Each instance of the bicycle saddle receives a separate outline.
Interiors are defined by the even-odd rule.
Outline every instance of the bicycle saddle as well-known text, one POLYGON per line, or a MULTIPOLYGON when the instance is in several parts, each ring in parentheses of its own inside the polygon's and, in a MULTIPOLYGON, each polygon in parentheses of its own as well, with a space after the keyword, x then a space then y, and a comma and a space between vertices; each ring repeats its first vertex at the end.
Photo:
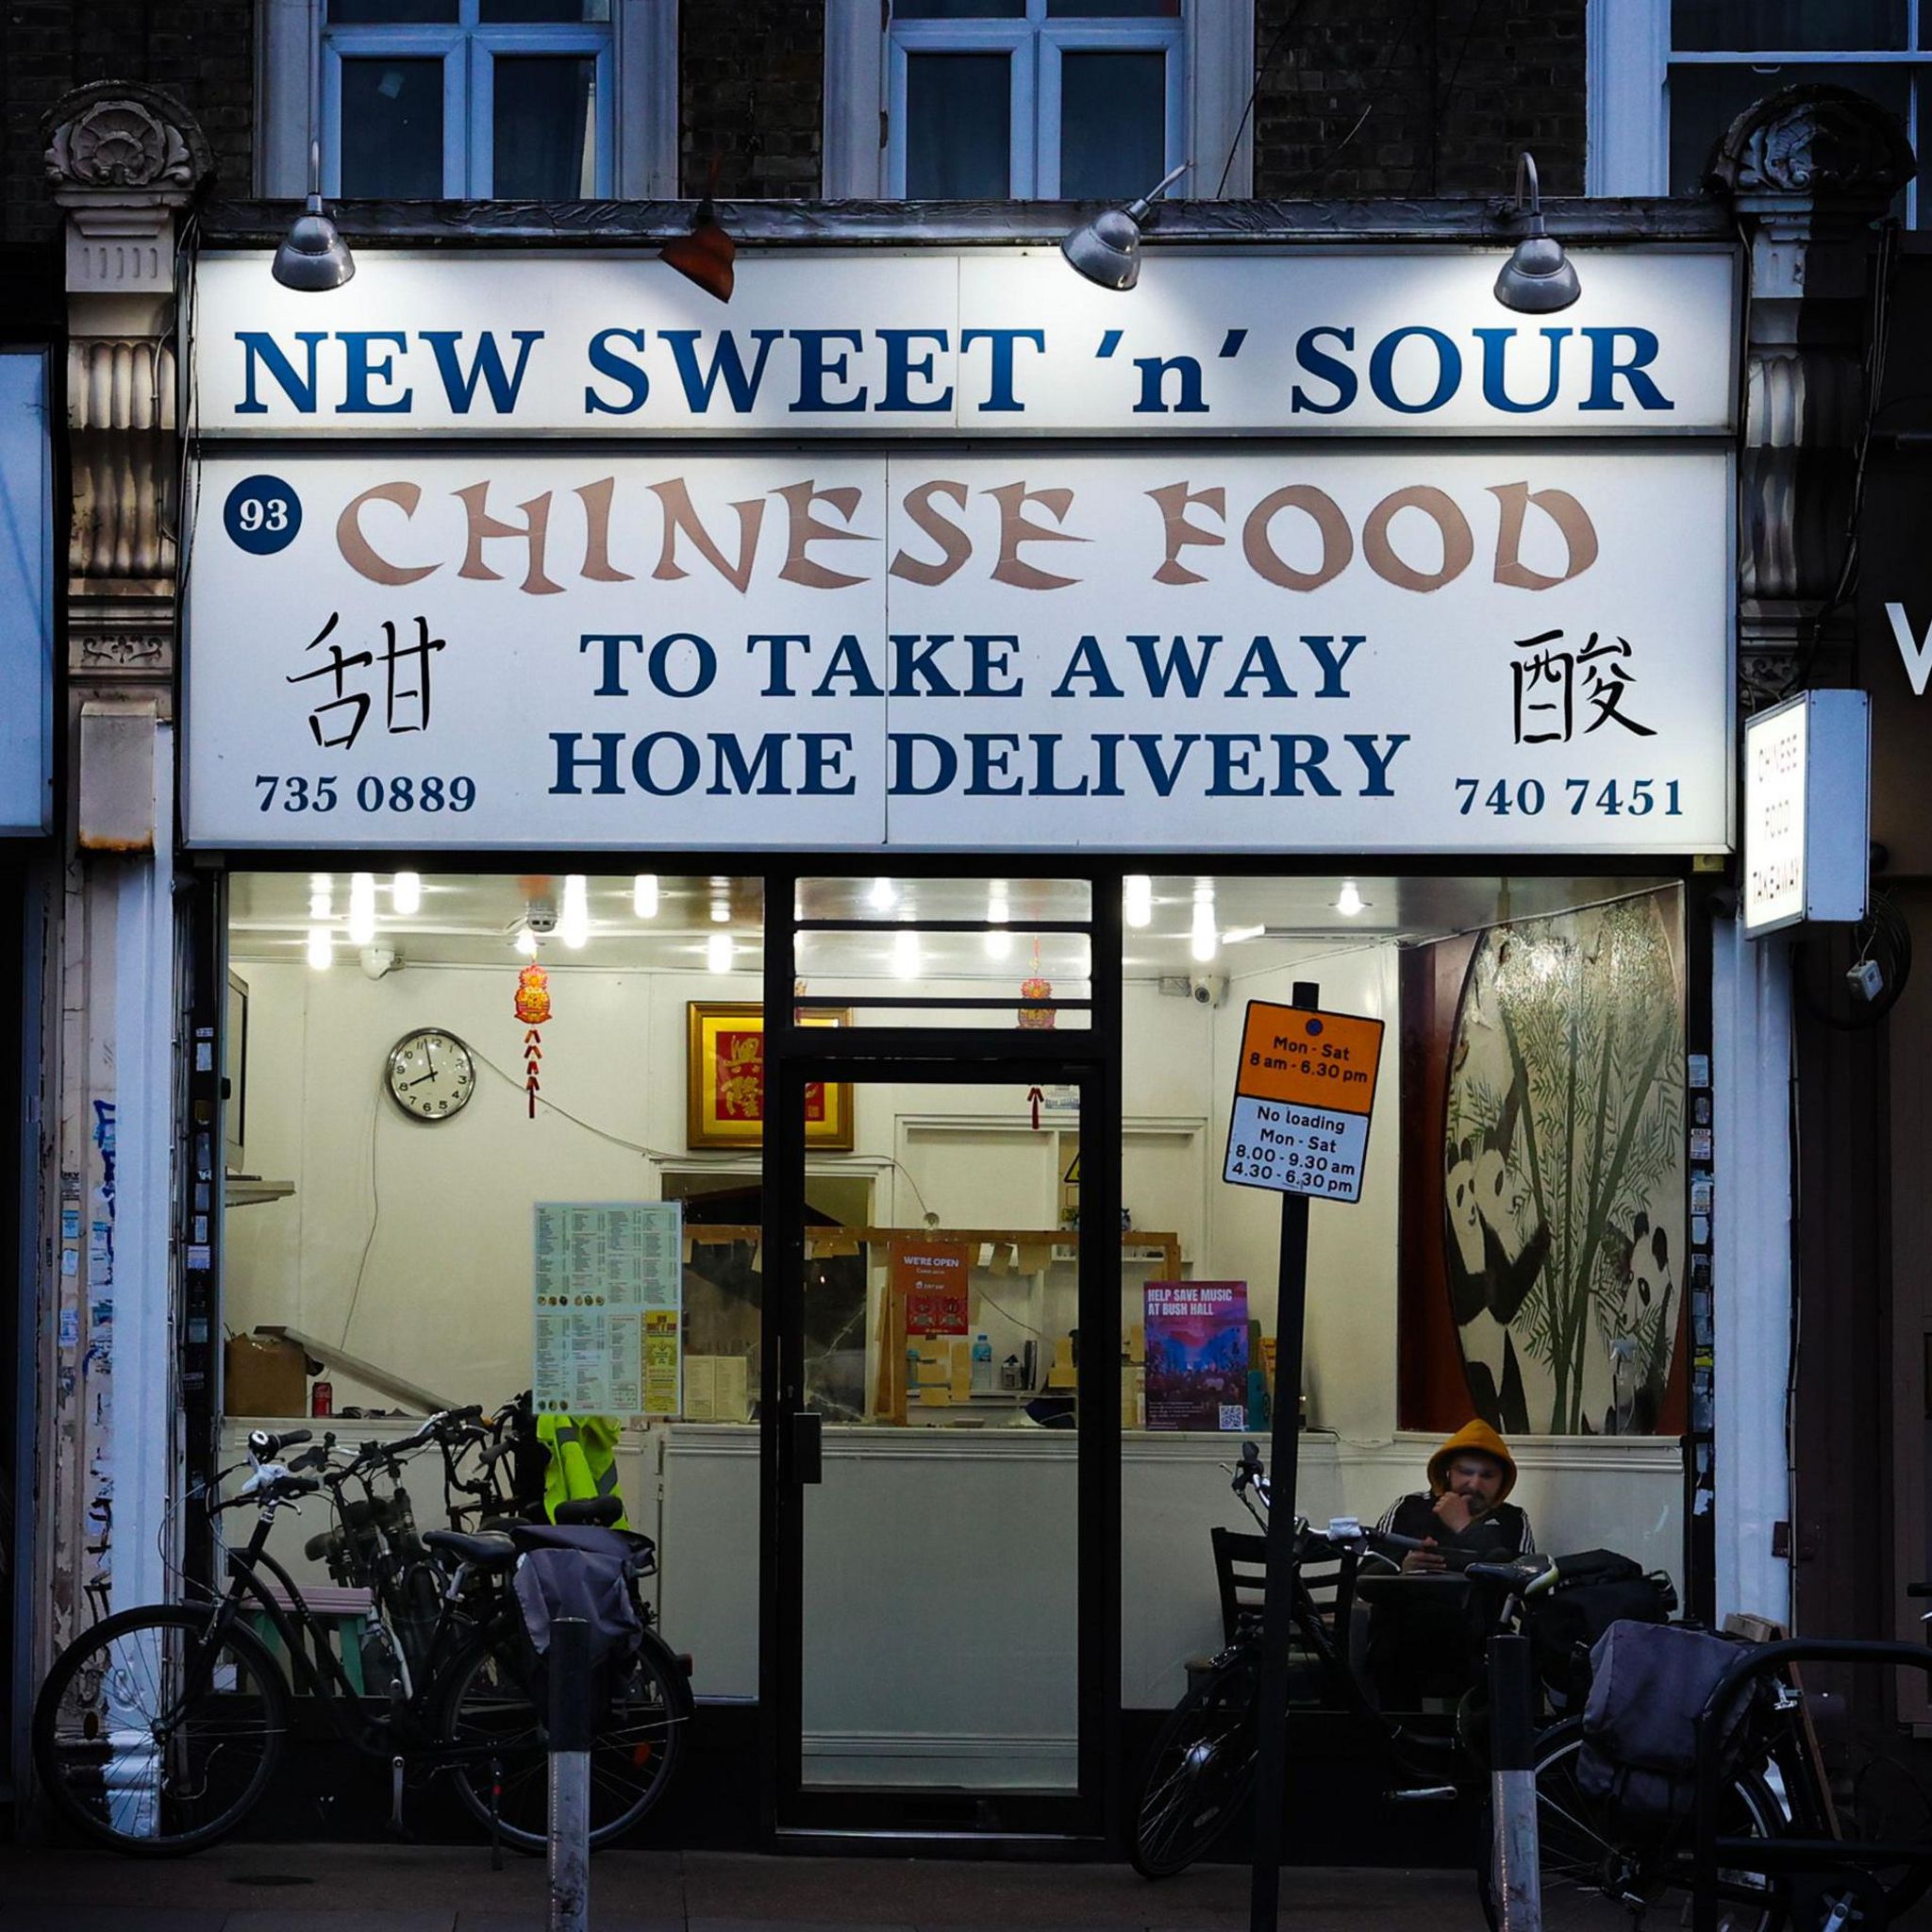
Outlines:
POLYGON ((507 1567, 515 1561, 517 1551, 508 1537, 497 1535, 474 1535, 444 1529, 433 1529, 424 1533, 423 1541, 431 1550, 482 1569, 507 1567))

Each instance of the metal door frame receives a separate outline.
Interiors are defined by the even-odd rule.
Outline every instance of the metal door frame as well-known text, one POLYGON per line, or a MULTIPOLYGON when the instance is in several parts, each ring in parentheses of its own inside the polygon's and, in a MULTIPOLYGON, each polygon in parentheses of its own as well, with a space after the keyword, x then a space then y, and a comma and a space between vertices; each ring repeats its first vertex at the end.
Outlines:
MULTIPOLYGON (((1094 1229, 1119 1226, 1121 1188, 1122 922, 1117 871, 1037 862, 998 875, 1083 878, 1090 887, 1091 1027, 1034 1031, 894 1024, 858 1028, 803 1027, 796 1023, 797 869, 765 874, 764 987, 766 1092, 762 1241, 766 1255, 760 1448, 759 1707, 762 1834, 774 1845, 889 1840, 897 1853, 977 1847, 995 1857, 1023 1845, 1091 1850, 1106 1841, 1119 1808, 1121 1502, 1119 1374, 1120 1293, 1118 1257, 1105 1241, 1082 1241, 1077 1305, 1084 1344, 1077 1374, 1076 1576, 1078 1784, 1073 1796, 807 1790, 799 1775, 802 1746, 804 1523, 801 1491, 791 1474, 789 1418, 803 1407, 803 1359, 794 1339, 803 1306, 805 1178, 804 1086, 811 1078, 917 1078, 981 1085, 1020 1078, 1068 1079, 1081 1090, 1083 1220, 1094 1229)), ((961 866, 928 861, 894 869, 958 877, 961 866)), ((850 858, 810 870, 809 876, 840 875, 851 869, 850 858)), ((1011 995, 984 1005, 1016 1006, 1011 995)))

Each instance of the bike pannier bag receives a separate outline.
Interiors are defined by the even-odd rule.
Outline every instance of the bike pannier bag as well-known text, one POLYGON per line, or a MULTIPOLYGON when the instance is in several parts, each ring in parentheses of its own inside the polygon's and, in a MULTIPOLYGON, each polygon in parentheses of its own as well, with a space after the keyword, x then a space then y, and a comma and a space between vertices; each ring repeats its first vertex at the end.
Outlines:
POLYGON ((588 1624, 590 1661, 593 1674, 592 1708, 601 1708, 642 1642, 642 1621, 632 1592, 632 1568, 627 1557, 566 1546, 530 1547, 518 1560, 512 1581, 534 1661, 530 1672, 533 1695, 547 1703, 552 1624, 561 1618, 579 1618, 588 1624))
POLYGON ((1622 1621, 1664 1624, 1675 1599, 1666 1580, 1645 1574, 1633 1559, 1608 1552, 1595 1551, 1559 1558, 1560 1580, 1554 1590, 1529 1601, 1526 1626, 1540 1677, 1558 1703, 1572 1709, 1587 1690, 1590 1678, 1588 1655, 1613 1624, 1622 1621))
MULTIPOLYGON (((1635 1829, 1663 1828, 1689 1817, 1694 1791, 1696 1720, 1721 1678, 1740 1656, 1737 1643, 1682 1626, 1623 1621, 1612 1624, 1591 1652, 1592 1680, 1585 1711, 1576 1781, 1587 1793, 1607 1801, 1626 1824, 1635 1829)), ((1751 1697, 1740 1696, 1724 1722, 1719 1766, 1730 1765, 1750 1708, 1751 1697)))

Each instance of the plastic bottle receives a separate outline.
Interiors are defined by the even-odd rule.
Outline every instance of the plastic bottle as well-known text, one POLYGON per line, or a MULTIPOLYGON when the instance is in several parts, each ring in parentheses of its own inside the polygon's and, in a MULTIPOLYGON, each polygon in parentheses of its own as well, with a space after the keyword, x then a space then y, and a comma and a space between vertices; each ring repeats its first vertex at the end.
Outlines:
POLYGON ((988 1334, 981 1332, 976 1335, 973 1345, 971 1386, 974 1393, 992 1391, 994 1375, 992 1350, 988 1334))

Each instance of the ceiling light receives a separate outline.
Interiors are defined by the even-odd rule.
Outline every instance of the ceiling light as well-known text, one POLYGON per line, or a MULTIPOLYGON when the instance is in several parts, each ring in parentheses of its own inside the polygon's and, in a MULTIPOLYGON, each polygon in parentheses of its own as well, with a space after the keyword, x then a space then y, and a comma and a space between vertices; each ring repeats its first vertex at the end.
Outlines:
POLYGON ((869 904, 876 910, 883 911, 891 909, 896 899, 896 891, 891 878, 881 876, 874 878, 868 896, 869 904))
POLYGON ((515 948, 520 954, 534 957, 538 951, 539 941, 536 932, 526 923, 519 926, 514 941, 515 948))
POLYGON ((1361 897, 1356 880, 1346 878, 1341 885, 1334 908, 1347 917, 1353 917, 1364 910, 1369 903, 1361 897))
POLYGON ((1577 275, 1561 243, 1547 234, 1541 208, 1537 169, 1532 156, 1525 150, 1519 155, 1515 192, 1509 213, 1527 217, 1528 229, 1503 267, 1492 289, 1496 300, 1506 308, 1520 313, 1541 314, 1560 311, 1577 301, 1580 290, 1577 275))
POLYGON ((322 890, 311 891, 308 902, 308 913, 311 921, 325 921, 332 916, 331 894, 325 886, 322 890))
POLYGON ((917 933, 909 928, 895 933, 891 955, 891 971, 896 977, 908 980, 918 976, 921 966, 921 953, 917 933))
POLYGON ((420 910, 422 902, 422 884, 420 874, 413 872, 399 872, 393 875, 391 886, 391 902, 394 912, 401 916, 412 916, 420 910))
POLYGON ((1218 950, 1219 941, 1211 895, 1197 895, 1193 909, 1190 945, 1191 957, 1198 963, 1207 963, 1214 958, 1218 950))
POLYGON ((1247 941, 1262 936, 1266 930, 1265 924, 1253 924, 1244 926, 1230 928, 1221 933, 1221 943, 1231 944, 1247 941))
POLYGON ((1155 206, 1166 190, 1191 164, 1184 162, 1169 173, 1154 190, 1122 208, 1110 208, 1070 233, 1060 245, 1064 258, 1086 279, 1102 288, 1117 291, 1134 288, 1140 273, 1142 223, 1152 226, 1155 206))
POLYGON ((1133 928, 1144 928, 1151 923, 1153 907, 1152 878, 1148 875, 1131 874, 1124 878, 1124 915, 1126 925, 1133 928))
POLYGON ((720 974, 729 972, 732 966, 734 950, 732 936, 726 931, 717 931, 708 936, 706 947, 707 966, 710 973, 720 974))
POLYGON ((709 918, 713 924, 727 924, 731 918, 731 909, 728 901, 722 899, 712 900, 709 909, 709 918))
POLYGON ((558 933, 567 947, 573 950, 582 949, 590 936, 590 916, 588 903, 587 876, 572 874, 565 878, 558 933))
POLYGON ((307 958, 308 966, 317 971, 327 970, 332 962, 333 942, 329 928, 320 925, 309 927, 307 940, 307 958))
POLYGON ((659 905, 659 888, 658 874, 638 874, 634 876, 633 904, 635 916, 641 920, 648 920, 657 917, 659 905))
POLYGON ((347 923, 347 936, 351 943, 358 947, 372 942, 375 932, 375 902, 374 874, 367 873, 356 873, 351 876, 347 923))
POLYGON ((988 957, 996 961, 1004 960, 1009 957, 1012 949, 1012 934, 1004 928, 995 928, 985 932, 983 939, 984 948, 988 957))

